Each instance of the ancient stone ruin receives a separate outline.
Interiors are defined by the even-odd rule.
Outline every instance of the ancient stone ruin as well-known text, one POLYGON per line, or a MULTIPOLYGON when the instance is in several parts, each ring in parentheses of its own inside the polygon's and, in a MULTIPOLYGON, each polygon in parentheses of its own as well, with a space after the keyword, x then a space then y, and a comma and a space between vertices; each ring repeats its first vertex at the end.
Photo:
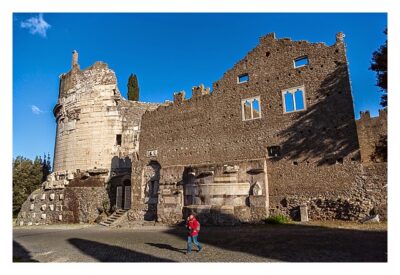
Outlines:
POLYGON ((36 190, 23 205, 17 221, 19 225, 47 224, 61 222, 91 222, 103 220, 104 225, 150 221, 172 224, 180 223, 189 212, 196 213, 203 223, 233 225, 245 222, 259 222, 271 215, 283 214, 300 221, 320 219, 362 220, 378 213, 385 220, 387 213, 387 163, 370 157, 379 137, 386 134, 386 112, 382 111, 377 120, 363 113, 359 122, 355 120, 344 38, 342 33, 337 33, 335 45, 294 41, 287 38, 278 39, 272 33, 260 38, 260 43, 213 84, 212 90, 201 85, 192 87, 192 98, 186 98, 185 91, 174 93, 173 100, 160 104, 129 101, 120 95, 115 74, 105 63, 99 62, 81 71, 78 62, 78 53, 74 50, 71 71, 60 76, 59 98, 54 108, 57 127, 53 172, 40 190, 36 190), (105 213, 114 213, 107 221, 105 213))

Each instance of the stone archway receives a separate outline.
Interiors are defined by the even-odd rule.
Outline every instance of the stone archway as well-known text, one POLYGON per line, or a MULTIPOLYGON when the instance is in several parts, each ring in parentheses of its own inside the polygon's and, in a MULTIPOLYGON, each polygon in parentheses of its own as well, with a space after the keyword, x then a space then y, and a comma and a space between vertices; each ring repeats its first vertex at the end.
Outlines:
POLYGON ((160 164, 156 161, 150 161, 148 165, 144 167, 142 192, 142 197, 144 198, 144 202, 147 206, 147 210, 144 216, 145 220, 155 220, 157 215, 158 193, 159 188, 160 172, 161 168, 160 164))

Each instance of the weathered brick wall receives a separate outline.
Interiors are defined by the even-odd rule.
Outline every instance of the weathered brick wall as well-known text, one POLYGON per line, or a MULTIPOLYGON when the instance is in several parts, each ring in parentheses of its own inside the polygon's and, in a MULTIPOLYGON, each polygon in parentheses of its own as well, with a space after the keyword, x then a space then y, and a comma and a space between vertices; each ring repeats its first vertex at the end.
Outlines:
POLYGON ((284 214, 289 216, 295 220, 300 220, 299 206, 304 204, 308 206, 308 215, 311 220, 325 220, 336 219, 357 221, 378 213, 381 219, 387 220, 387 163, 365 164, 354 163, 348 165, 350 168, 341 172, 346 174, 347 180, 339 179, 338 184, 332 187, 328 190, 323 187, 324 179, 330 177, 335 177, 335 170, 325 175, 315 173, 306 185, 314 185, 315 188, 305 188, 300 184, 295 183, 289 186, 284 186, 275 181, 271 189, 270 206, 270 215, 284 214))
POLYGON ((154 111, 145 113, 142 118, 142 131, 139 154, 140 162, 144 165, 153 159, 163 167, 178 165, 185 166, 193 166, 205 164, 223 164, 234 161, 266 158, 268 146, 280 146, 281 155, 269 160, 267 164, 269 190, 263 201, 271 200, 270 204, 273 210, 280 197, 289 194, 310 197, 321 195, 332 196, 345 191, 355 179, 355 173, 359 168, 359 158, 357 134, 343 36, 338 33, 335 45, 328 46, 323 43, 309 43, 305 41, 293 41, 289 39, 275 39, 275 35, 271 34, 260 39, 260 44, 251 51, 219 80, 213 84, 213 92, 210 94, 201 87, 195 88, 191 99, 185 99, 184 93, 174 94, 174 103, 160 107, 154 111), (306 111, 284 113, 282 91, 304 85, 306 111), (241 100, 259 96, 261 118, 243 121, 241 100), (294 69, 294 59, 307 55, 310 64, 294 69), (238 76, 248 73, 249 79, 246 83, 238 83, 238 76), (150 151, 157 154, 150 155, 150 151))
POLYGON ((372 157, 375 151, 376 145, 378 145, 382 137, 387 137, 387 109, 379 110, 379 116, 371 118, 369 111, 361 112, 360 119, 356 121, 362 162, 365 163, 370 163, 374 161, 380 161, 378 160, 373 160, 372 157))
POLYGON ((104 178, 94 176, 83 179, 77 177, 70 181, 68 187, 57 189, 46 189, 43 187, 33 192, 23 204, 17 218, 17 225, 35 225, 61 223, 93 223, 99 215, 104 210, 104 206, 109 206, 109 195, 104 185, 104 178))
POLYGON ((272 34, 260 39, 260 44, 241 60, 218 81, 213 84, 213 93, 185 100, 181 103, 176 99, 176 104, 160 107, 155 111, 144 114, 142 121, 142 134, 140 140, 140 159, 150 159, 146 156, 147 150, 157 150, 157 160, 161 166, 217 162, 265 157, 267 146, 280 145, 285 158, 323 162, 327 156, 344 157, 357 150, 358 146, 344 44, 339 38, 336 44, 328 46, 322 43, 311 44, 305 41, 293 41, 286 39, 276 40, 272 34), (304 85, 307 109, 305 112, 283 113, 282 90, 304 85), (241 100, 260 95, 261 105, 261 119, 242 121, 241 100), (293 68, 293 59, 304 55, 308 55, 309 65, 297 69, 293 68), (237 84, 237 77, 244 73, 249 73, 249 82, 237 84))
POLYGON ((109 201, 108 194, 104 186, 99 187, 67 187, 65 190, 64 214, 65 218, 64 217, 65 222, 74 223, 94 223, 97 217, 102 213, 103 209, 103 205, 109 201))

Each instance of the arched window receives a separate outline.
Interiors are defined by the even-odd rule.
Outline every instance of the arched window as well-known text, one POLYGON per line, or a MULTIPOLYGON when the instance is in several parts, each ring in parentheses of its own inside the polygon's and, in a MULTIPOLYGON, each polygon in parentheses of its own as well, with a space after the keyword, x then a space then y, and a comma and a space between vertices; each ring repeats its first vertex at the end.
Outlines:
POLYGON ((261 109, 260 96, 255 97, 242 100, 242 120, 249 120, 261 118, 261 109))
POLYGON ((304 86, 300 87, 298 87, 285 90, 282 91, 283 101, 284 113, 287 113, 301 111, 306 109, 305 104, 305 97, 304 86))
POLYGON ((252 103, 253 117, 254 118, 259 118, 261 116, 260 109, 260 104, 259 100, 255 98, 252 103))

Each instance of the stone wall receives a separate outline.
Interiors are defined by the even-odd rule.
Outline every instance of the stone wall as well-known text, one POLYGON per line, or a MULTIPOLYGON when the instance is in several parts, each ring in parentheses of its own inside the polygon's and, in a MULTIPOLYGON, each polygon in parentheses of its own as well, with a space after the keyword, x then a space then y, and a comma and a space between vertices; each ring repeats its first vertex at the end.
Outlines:
POLYGON ((92 176, 82 179, 82 174, 69 181, 68 185, 62 187, 50 188, 44 183, 42 188, 34 191, 23 204, 17 218, 17 226, 62 223, 93 223, 103 211, 107 211, 110 203, 110 199, 104 184, 104 178, 97 176, 92 176))
POLYGON ((65 195, 64 210, 65 222, 72 223, 94 223, 98 216, 102 213, 104 205, 109 205, 109 200, 107 192, 104 187, 67 187, 65 190, 65 195))
POLYGON ((323 163, 327 156, 345 157, 358 149, 357 135, 346 59, 344 42, 339 37, 335 45, 327 46, 322 43, 309 43, 305 41, 292 41, 288 39, 275 39, 273 34, 260 39, 260 44, 249 53, 213 85, 213 92, 185 100, 183 92, 175 94, 175 102, 167 106, 160 106, 157 110, 144 114, 142 120, 142 133, 140 141, 140 158, 148 161, 153 158, 159 162, 161 166, 223 162, 228 161, 261 158, 266 156, 267 147, 276 145, 281 147, 282 155, 294 160, 307 159, 323 163), (306 106, 306 111, 287 113, 283 113, 283 90, 304 85, 306 106), (242 99, 260 96, 261 118, 243 121, 241 103, 242 99), (304 55, 308 55, 309 65, 294 69, 293 60, 304 55), (244 73, 249 74, 249 82, 238 84, 237 77, 244 73), (157 157, 149 156, 157 150, 157 157))
POLYGON ((329 190, 321 190, 320 185, 324 184, 321 178, 320 184, 316 184, 315 192, 308 192, 312 189, 305 189, 305 192, 298 188, 293 190, 289 187, 287 188, 275 189, 276 192, 271 196, 270 205, 271 215, 285 214, 295 220, 300 220, 299 205, 306 205, 308 210, 308 215, 311 220, 328 220, 335 219, 357 221, 362 220, 372 215, 379 214, 381 219, 387 220, 387 163, 380 163, 378 164, 353 164, 354 168, 348 171, 354 172, 353 176, 349 175, 349 181, 344 184, 333 187, 329 190))
POLYGON ((28 225, 37 225, 48 224, 61 223, 65 221, 64 210, 64 190, 50 190, 38 189, 33 192, 23 204, 19 213, 16 221, 17 225, 21 226, 28 225))
MULTIPOLYGON (((347 189, 355 180, 355 171, 359 171, 359 159, 358 142, 343 34, 338 33, 335 45, 328 46, 323 43, 310 43, 306 41, 293 41, 289 39, 276 39, 273 33, 259 39, 261 43, 224 74, 222 78, 214 83, 212 93, 201 85, 192 89, 192 98, 186 100, 184 91, 174 94, 174 102, 159 107, 154 111, 145 113, 142 118, 142 133, 140 138, 139 163, 131 180, 137 186, 132 195, 140 200, 143 181, 141 177, 142 169, 149 161, 157 162, 162 170, 167 167, 198 167, 216 164, 221 166, 253 159, 267 160, 268 187, 260 197, 252 197, 250 187, 248 187, 247 204, 240 204, 247 220, 261 219, 268 215, 265 210, 257 211, 255 205, 271 205, 271 214, 278 205, 282 195, 314 196, 325 195, 330 198, 347 189), (285 112, 284 92, 297 87, 303 91, 305 110, 296 112, 285 112), (295 68, 294 63, 298 57, 308 57, 308 64, 295 68), (257 98, 259 107, 242 104, 257 98), (242 75, 247 75, 247 80, 241 81, 242 75), (249 110, 254 112, 248 120, 249 110), (269 151, 275 147, 275 152, 269 151)), ((192 202, 185 201, 183 205, 191 208, 198 203, 196 198, 192 202)), ((204 205, 218 205, 216 197, 213 203, 204 205)), ((232 215, 239 215, 237 211, 231 209, 232 215)), ((173 175, 179 178, 180 172, 173 175)), ((172 185, 171 190, 178 187, 172 185)))
POLYGON ((358 137, 360 146, 361 158, 363 163, 380 162, 385 161, 378 158, 374 158, 375 149, 383 137, 385 140, 387 137, 387 111, 388 110, 384 109, 379 111, 379 116, 371 118, 369 111, 363 112, 360 113, 360 119, 356 121, 357 125, 358 137))

